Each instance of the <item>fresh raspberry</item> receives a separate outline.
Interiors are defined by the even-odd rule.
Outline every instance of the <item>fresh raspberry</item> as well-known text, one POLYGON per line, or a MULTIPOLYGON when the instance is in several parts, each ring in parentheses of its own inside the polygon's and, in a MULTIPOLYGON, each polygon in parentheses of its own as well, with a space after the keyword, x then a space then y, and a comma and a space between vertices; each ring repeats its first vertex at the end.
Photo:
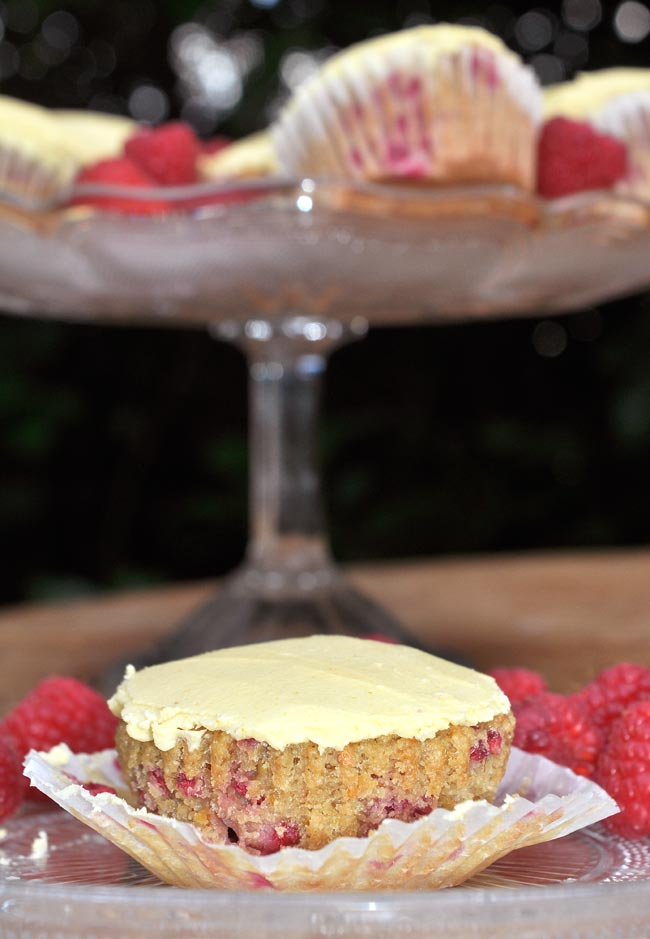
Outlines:
POLYGON ((376 632, 363 635, 362 638, 369 640, 381 642, 391 644, 399 644, 397 639, 380 632, 376 632))
POLYGON ((628 705, 638 701, 650 699, 650 669, 632 663, 621 663, 603 671, 590 683, 574 695, 585 704, 595 724, 608 733, 613 722, 619 718, 628 705))
POLYGON ((30 749, 47 750, 64 741, 74 753, 92 752, 113 747, 117 720, 108 708, 105 700, 100 694, 74 678, 53 676, 42 681, 10 712, 0 724, 0 734, 6 734, 12 739, 20 757, 24 757, 30 749))
POLYGON ((125 154, 161 185, 172 186, 190 184, 197 180, 197 161, 202 149, 200 141, 190 126, 182 122, 169 122, 155 129, 141 130, 127 141, 124 148, 125 154))
POLYGON ((582 191, 609 188, 627 174, 627 151, 625 145, 615 137, 598 131, 588 123, 556 116, 545 123, 540 136, 538 154, 538 191, 543 197, 554 198, 582 191))
POLYGON ((650 837, 650 701, 632 703, 612 725, 609 739, 598 761, 595 779, 615 800, 621 809, 620 813, 605 820, 604 825, 613 831, 628 838, 650 837))
MULTIPOLYGON (((125 157, 118 157, 99 161, 83 168, 77 176, 76 185, 94 184, 139 189, 153 189, 159 184, 133 161, 125 157)), ((169 204, 162 199, 138 198, 131 198, 121 195, 105 194, 89 195, 79 194, 72 197, 71 204, 81 204, 97 206, 105 210, 119 213, 144 215, 159 214, 169 210, 169 204)))
POLYGON ((542 755, 555 762, 568 767, 580 775, 591 776, 603 741, 603 734, 592 721, 583 703, 578 700, 549 692, 543 692, 527 699, 515 708, 516 723, 514 744, 524 750, 542 755))
POLYGON ((522 702, 528 698, 546 691, 547 687, 545 680, 538 672, 522 668, 496 667, 487 672, 496 681, 499 687, 508 698, 513 706, 522 702))
POLYGON ((27 780, 23 773, 20 759, 12 739, 7 735, 0 735, 0 822, 12 815, 18 808, 22 802, 27 788, 27 780))

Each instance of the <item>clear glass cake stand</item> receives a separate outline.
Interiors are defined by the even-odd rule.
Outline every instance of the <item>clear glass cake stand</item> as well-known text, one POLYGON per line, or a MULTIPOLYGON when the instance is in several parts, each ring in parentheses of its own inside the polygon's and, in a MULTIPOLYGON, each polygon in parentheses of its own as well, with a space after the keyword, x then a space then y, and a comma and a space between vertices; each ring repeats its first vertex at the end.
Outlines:
POLYGON ((145 201, 162 194, 175 208, 165 216, 124 216, 82 206, 36 210, 5 202, 0 205, 0 308, 14 313, 80 320, 207 328, 214 337, 236 343, 248 358, 250 381, 250 536, 244 565, 227 579, 217 595, 185 621, 156 654, 157 658, 173 658, 231 644, 317 632, 405 635, 396 619, 350 586, 331 559, 324 528, 317 457, 317 419, 321 379, 331 350, 363 336, 371 325, 418 323, 567 311, 650 286, 650 210, 642 203, 603 192, 546 203, 508 187, 426 190, 408 187, 365 186, 306 179, 301 181, 265 180, 226 188, 212 185, 140 195, 145 201))

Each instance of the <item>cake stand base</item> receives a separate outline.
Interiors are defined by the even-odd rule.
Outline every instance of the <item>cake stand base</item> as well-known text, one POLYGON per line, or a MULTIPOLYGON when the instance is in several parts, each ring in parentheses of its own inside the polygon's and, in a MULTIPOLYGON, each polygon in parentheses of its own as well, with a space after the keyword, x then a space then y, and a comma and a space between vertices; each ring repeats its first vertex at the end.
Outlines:
POLYGON ((100 677, 100 689, 110 695, 123 677, 126 664, 133 664, 137 669, 226 647, 322 633, 351 635, 366 638, 403 643, 469 667, 473 664, 456 650, 432 646, 409 633, 391 613, 351 585, 334 568, 316 573, 300 571, 294 577, 276 572, 267 572, 245 565, 225 580, 222 587, 201 606, 194 610, 154 647, 135 657, 115 663, 100 677), (306 577, 315 579, 306 585, 306 577))
MULTIPOLYGON (((283 582, 272 584, 272 574, 262 574, 254 569, 245 567, 228 578, 217 593, 180 623, 171 634, 137 664, 141 666, 198 654, 223 647, 320 633, 353 635, 385 639, 425 648, 417 639, 406 632, 396 618, 346 581, 335 572, 331 572, 329 582, 301 588, 294 584, 283 582)), ((302 570, 298 575, 304 582, 311 574, 302 570)))

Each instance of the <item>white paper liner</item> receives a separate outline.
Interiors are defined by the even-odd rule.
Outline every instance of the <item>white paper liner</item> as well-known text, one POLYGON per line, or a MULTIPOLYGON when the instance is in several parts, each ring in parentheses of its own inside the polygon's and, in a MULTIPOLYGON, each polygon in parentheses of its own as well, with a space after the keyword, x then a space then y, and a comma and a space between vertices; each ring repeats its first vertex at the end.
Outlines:
POLYGON ((336 175, 381 181, 397 177, 446 182, 510 182, 531 190, 534 186, 536 133, 541 111, 541 92, 531 70, 513 57, 469 43, 457 51, 441 55, 427 42, 421 42, 416 29, 411 36, 404 34, 403 41, 379 50, 372 45, 340 60, 337 68, 327 68, 301 88, 283 111, 272 133, 281 168, 291 174, 336 175))
POLYGON ((484 801, 466 802, 451 810, 438 809, 426 817, 410 823, 388 819, 366 838, 340 838, 318 851, 287 847, 269 856, 252 856, 235 845, 208 844, 191 824, 157 816, 144 808, 134 809, 124 799, 111 793, 91 794, 82 784, 99 783, 125 793, 125 786, 112 749, 95 754, 72 754, 64 744, 47 753, 29 752, 24 769, 31 782, 71 814, 113 842, 165 882, 177 886, 205 888, 296 890, 411 890, 455 886, 514 849, 566 835, 618 812, 616 804, 598 785, 541 757, 513 748, 495 806, 484 801))
POLYGON ((595 117, 594 122, 600 130, 613 135, 625 142, 628 148, 628 177, 616 186, 619 191, 635 194, 646 199, 650 197, 650 89, 620 95, 605 105, 595 117))
POLYGON ((62 156, 60 161, 42 161, 33 155, 0 143, 0 198, 5 196, 35 207, 45 206, 62 198, 68 190, 74 171, 74 165, 70 159, 62 156))

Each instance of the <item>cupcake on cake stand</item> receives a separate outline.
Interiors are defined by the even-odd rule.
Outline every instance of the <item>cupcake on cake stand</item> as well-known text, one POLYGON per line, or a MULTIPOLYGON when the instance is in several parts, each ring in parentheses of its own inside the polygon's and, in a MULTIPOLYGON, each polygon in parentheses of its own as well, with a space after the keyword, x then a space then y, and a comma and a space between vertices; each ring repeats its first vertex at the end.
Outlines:
POLYGON ((0 209, 0 305, 8 311, 83 320, 208 328, 214 337, 238 344, 249 364, 250 438, 250 537, 244 564, 171 636, 155 657, 175 658, 226 645, 317 632, 378 634, 407 640, 397 620, 351 586, 332 561, 325 535, 317 457, 317 419, 321 380, 331 350, 363 337, 370 326, 566 311, 649 286, 650 210, 632 191, 590 191, 548 201, 532 194, 542 97, 529 72, 497 40, 475 30, 444 27, 371 42, 331 60, 316 83, 304 85, 277 124, 275 151, 263 137, 248 149, 242 179, 154 191, 96 185, 77 187, 73 205, 38 211, 4 203, 0 209), (447 95, 466 122, 448 120, 430 139, 424 130, 437 127, 430 103, 447 95), (243 178, 258 172, 271 152, 281 155, 284 177, 243 178), (122 213, 105 210, 120 199, 122 213), (164 199, 163 214, 149 212, 164 199), (319 107, 331 122, 316 120, 319 107))

